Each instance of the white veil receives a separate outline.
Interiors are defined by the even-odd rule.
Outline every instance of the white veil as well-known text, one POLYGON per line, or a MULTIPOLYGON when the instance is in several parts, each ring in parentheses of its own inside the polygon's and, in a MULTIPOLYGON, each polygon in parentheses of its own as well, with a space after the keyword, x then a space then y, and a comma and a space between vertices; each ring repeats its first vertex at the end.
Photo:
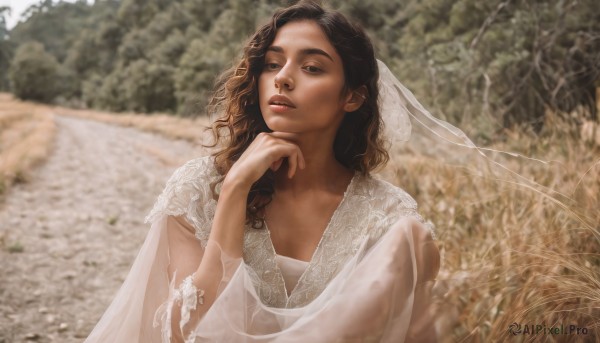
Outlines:
POLYGON ((380 108, 385 131, 385 136, 391 151, 406 149, 416 150, 421 154, 428 155, 459 167, 468 168, 471 173, 482 176, 496 178, 500 181, 512 183, 535 190, 560 202, 568 201, 569 197, 532 180, 511 169, 508 163, 503 163, 501 159, 512 158, 523 159, 546 166, 555 162, 533 158, 517 153, 482 147, 477 145, 460 129, 445 121, 435 117, 418 101, 411 91, 402 84, 382 61, 378 60, 380 99, 380 108))
MULTIPOLYGON (((456 339, 512 339, 507 333, 512 326, 522 329, 522 323, 545 323, 548 327, 561 324, 561 318, 578 318, 579 326, 598 331, 598 306, 594 311, 590 307, 600 304, 600 292, 591 289, 598 286, 597 253, 592 247, 600 242, 599 220, 597 202, 598 196, 588 195, 588 199, 596 199, 596 209, 588 204, 584 206, 574 195, 586 175, 600 164, 598 157, 593 158, 592 167, 581 170, 575 190, 562 184, 558 170, 574 169, 561 161, 535 158, 518 153, 478 146, 460 129, 431 115, 407 88, 403 86, 383 62, 378 61, 380 77, 381 109, 392 160, 398 165, 410 163, 410 155, 426 156, 430 164, 439 163, 461 171, 452 175, 462 174, 476 180, 486 180, 488 187, 480 190, 459 190, 451 193, 458 194, 468 192, 479 193, 479 199, 466 198, 470 201, 493 202, 501 198, 500 207, 493 209, 495 217, 512 216, 510 220, 489 219, 490 223, 513 223, 509 226, 456 223, 456 207, 448 203, 458 202, 460 198, 446 199, 447 195, 442 192, 436 197, 427 198, 440 203, 430 205, 445 227, 437 227, 438 240, 451 241, 459 237, 464 241, 447 243, 447 247, 462 249, 448 254, 452 256, 471 255, 477 244, 488 246, 490 252, 481 254, 478 262, 465 258, 460 262, 453 260, 453 271, 444 267, 444 247, 441 248, 442 264, 436 287, 436 301, 445 318, 438 318, 438 330, 450 340, 452 336, 448 331, 459 327, 474 331, 452 337, 456 339), (470 307, 467 300, 457 294, 472 293, 473 300, 481 293, 483 297, 470 307), (586 251, 582 253, 569 245, 572 241, 586 242, 586 251), (514 311, 509 323, 501 311, 514 311), (511 206, 527 202, 530 207, 516 208, 511 206), (471 232, 465 236, 456 235, 455 230, 471 232), (572 303, 586 298, 586 303, 578 306, 572 303), (555 223, 536 219, 550 217, 555 223), (494 242, 484 241, 491 237, 498 239, 494 242), (477 316, 482 323, 470 319, 477 316), (547 312, 553 306, 559 310, 547 312), (484 230, 497 231, 489 234, 484 230), (466 309, 471 313, 459 312, 466 309)), ((458 183, 475 188, 479 181, 458 183)), ((477 217, 468 213, 463 205, 464 217, 477 217)), ((398 171, 393 171, 392 178, 398 178, 398 171)), ((417 174, 415 183, 423 182, 417 174)), ((455 187, 448 182, 443 187, 455 187)), ((471 206, 480 210, 486 206, 471 206)))

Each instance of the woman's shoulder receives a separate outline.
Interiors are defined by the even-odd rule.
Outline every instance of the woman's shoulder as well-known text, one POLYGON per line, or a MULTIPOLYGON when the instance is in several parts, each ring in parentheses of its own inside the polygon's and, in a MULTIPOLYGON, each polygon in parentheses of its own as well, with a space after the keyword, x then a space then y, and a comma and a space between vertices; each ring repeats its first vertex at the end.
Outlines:
POLYGON ((370 212, 375 214, 378 220, 374 228, 374 232, 384 232, 397 222, 406 219, 413 219, 419 222, 426 231, 435 237, 433 224, 422 217, 418 210, 418 205, 416 200, 407 192, 404 189, 385 180, 376 175, 368 175, 363 182, 363 190, 366 194, 369 200, 370 212))
POLYGON ((210 201, 212 192, 211 188, 211 184, 218 179, 219 175, 216 169, 213 156, 203 156, 188 161, 174 171, 166 183, 165 187, 155 203, 153 208, 145 219, 146 223, 152 223, 163 215, 171 215, 176 216, 185 215, 189 215, 193 203, 201 202, 204 203, 210 201))
POLYGON ((198 157, 188 161, 174 171, 174 172, 167 183, 177 183, 181 184, 186 183, 194 183, 203 182, 218 175, 217 169, 216 169, 213 155, 198 157))
POLYGON ((402 188, 382 179, 376 175, 367 175, 363 180, 362 191, 367 193, 372 200, 378 202, 383 208, 391 211, 395 211, 403 209, 410 210, 417 210, 417 203, 411 195, 402 188))
POLYGON ((187 191, 193 192, 201 187, 213 181, 220 176, 219 175, 214 162, 214 157, 209 155, 209 156, 198 157, 188 161, 175 170, 167 182, 163 194, 175 195, 180 194, 187 195, 187 191))

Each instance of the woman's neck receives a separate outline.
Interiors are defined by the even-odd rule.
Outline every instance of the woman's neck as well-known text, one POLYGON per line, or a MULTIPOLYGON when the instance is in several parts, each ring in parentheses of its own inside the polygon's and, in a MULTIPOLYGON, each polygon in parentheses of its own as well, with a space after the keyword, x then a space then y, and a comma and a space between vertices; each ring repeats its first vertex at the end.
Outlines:
POLYGON ((284 192, 292 196, 300 196, 308 191, 323 191, 342 194, 354 174, 354 171, 340 164, 335 158, 333 151, 322 150, 313 152, 302 150, 305 158, 306 168, 302 169, 297 168, 295 175, 291 179, 287 177, 288 165, 287 161, 283 163, 279 170, 275 174, 275 190, 279 192, 284 192))

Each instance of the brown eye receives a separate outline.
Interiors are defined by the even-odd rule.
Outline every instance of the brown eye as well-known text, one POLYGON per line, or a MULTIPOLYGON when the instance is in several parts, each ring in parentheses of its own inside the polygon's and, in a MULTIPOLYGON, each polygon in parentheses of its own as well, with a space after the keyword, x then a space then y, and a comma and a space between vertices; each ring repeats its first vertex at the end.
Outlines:
POLYGON ((276 63, 267 63, 264 65, 264 69, 267 70, 275 70, 279 68, 279 65, 276 63))
POLYGON ((313 66, 308 66, 304 67, 305 70, 310 73, 318 73, 322 71, 320 68, 313 66))

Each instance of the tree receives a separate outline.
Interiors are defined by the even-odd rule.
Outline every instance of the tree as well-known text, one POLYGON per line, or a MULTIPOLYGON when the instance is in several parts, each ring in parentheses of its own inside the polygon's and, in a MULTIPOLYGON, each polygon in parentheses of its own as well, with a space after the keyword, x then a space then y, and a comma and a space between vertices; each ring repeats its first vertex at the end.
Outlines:
POLYGON ((155 64, 142 59, 134 62, 125 70, 125 78, 123 86, 127 100, 127 109, 132 111, 148 113, 163 111, 175 110, 176 105, 176 100, 174 94, 173 76, 174 68, 170 66, 166 65, 155 64))
POLYGON ((120 24, 130 29, 136 28, 140 29, 150 24, 156 15, 167 8, 171 1, 169 0, 124 0, 121 5, 118 11, 118 16, 120 24))
POLYGON ((436 113, 442 113, 452 122, 475 123, 480 132, 493 133, 493 128, 482 128, 493 118, 497 123, 496 128, 526 123, 538 129, 542 127, 546 110, 552 110, 557 113, 567 113, 579 106, 586 108, 589 116, 596 118, 595 81, 600 77, 600 45, 597 38, 600 31, 600 17, 592 0, 576 1, 562 1, 554 5, 542 1, 518 2, 507 0, 496 3, 461 0, 451 2, 443 0, 426 0, 413 7, 403 34, 397 44, 402 47, 403 57, 395 60, 394 67, 403 80, 412 86, 436 113))
POLYGON ((275 6, 264 1, 257 3, 247 0, 232 2, 228 8, 222 11, 218 17, 212 21, 212 27, 209 32, 193 40, 181 58, 180 62, 175 74, 175 82, 176 96, 179 104, 178 113, 185 116, 196 116, 204 113, 204 109, 208 101, 217 76, 224 70, 230 67, 235 57, 240 56, 243 43, 255 28, 258 22, 264 19, 264 15, 273 11, 275 6))
POLYGON ((54 57, 46 51, 43 45, 38 42, 31 42, 22 45, 18 48, 11 63, 9 75, 13 93, 18 97, 24 100, 31 100, 43 102, 51 102, 59 92, 58 87, 60 83, 57 78, 60 66, 54 57))
POLYGON ((181 58, 179 66, 176 71, 174 76, 177 101, 179 105, 178 109, 178 113, 184 116, 196 116, 203 113, 203 109, 207 103, 215 78, 223 67, 222 63, 217 52, 209 46, 205 40, 201 39, 195 39, 188 47, 185 53, 181 58))
MULTIPOLYGON (((545 1, 410 0, 404 1, 371 0, 329 0, 330 6, 344 12, 364 26, 374 42, 376 53, 392 70, 435 114, 463 127, 473 127, 472 136, 488 139, 501 127, 525 123, 540 128, 548 109, 562 114, 577 108, 584 108, 592 119, 596 117, 595 83, 600 79, 600 12, 596 11, 594 0, 565 0, 551 4, 545 1)), ((63 87, 59 89, 63 98, 80 97, 88 104, 111 110, 158 108, 144 100, 144 91, 125 90, 124 85, 130 74, 138 78, 127 85, 150 84, 153 93, 159 88, 168 93, 160 102, 173 104, 168 110, 184 115, 197 115, 203 113, 216 77, 240 54, 243 43, 258 25, 270 17, 276 7, 289 5, 296 0, 96 0, 92 6, 83 1, 68 3, 43 0, 30 8, 24 18, 10 33, 9 39, 0 40, 0 55, 6 62, 4 68, 0 59, 0 72, 7 69, 15 47, 33 40, 41 41, 48 52, 64 65, 59 73, 63 87), (138 72, 151 71, 165 78, 164 88, 149 77, 144 80, 138 72)), ((0 88, 8 86, 5 72, 0 77, 0 88)))
POLYGON ((38 4, 31 5, 22 16, 25 20, 18 23, 11 32, 11 39, 20 44, 31 41, 36 41, 42 43, 47 51, 54 56, 61 64, 65 59, 69 48, 77 38, 79 34, 86 25, 86 20, 91 14, 91 6, 89 6, 83 1, 74 3, 60 2, 55 4, 50 0, 42 0, 38 4))
POLYGON ((126 97, 124 84, 125 78, 124 70, 120 68, 116 68, 108 75, 104 77, 94 75, 84 82, 83 89, 83 96, 87 104, 92 104, 96 107, 110 111, 119 112, 128 110, 128 100, 126 97))
POLYGON ((11 8, 6 6, 0 6, 0 41, 8 40, 9 36, 8 38, 9 33, 7 28, 7 24, 6 20, 5 15, 11 15, 11 8))
POLYGON ((184 36, 180 30, 176 29, 159 44, 150 52, 150 59, 161 64, 170 65, 174 66, 179 64, 180 59, 186 49, 186 41, 184 36))
POLYGON ((5 15, 10 15, 11 11, 10 7, 0 7, 0 90, 7 90, 9 86, 7 74, 11 59, 12 59, 14 49, 14 45, 12 43, 9 39, 9 32, 7 28, 5 15))
MULTIPOLYGON (((77 38, 69 49, 64 63, 65 69, 76 77, 70 79, 72 83, 71 89, 75 91, 70 94, 64 94, 68 98, 72 96, 79 98, 83 96, 83 83, 93 76, 108 75, 113 70, 117 60, 117 56, 116 52, 121 44, 125 32, 123 27, 119 26, 116 20, 116 7, 110 3, 96 2, 93 7, 94 16, 87 19, 87 28, 82 29, 77 38)), ((88 103, 89 97, 85 97, 84 102, 88 103)))

